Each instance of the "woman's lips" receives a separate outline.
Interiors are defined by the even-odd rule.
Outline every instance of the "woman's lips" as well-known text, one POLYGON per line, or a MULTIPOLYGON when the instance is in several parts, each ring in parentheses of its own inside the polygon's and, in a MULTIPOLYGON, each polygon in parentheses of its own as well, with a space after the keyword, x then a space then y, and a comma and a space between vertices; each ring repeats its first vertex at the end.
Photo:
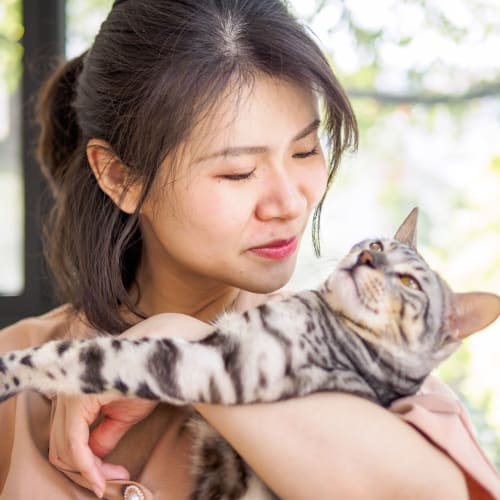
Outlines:
POLYGON ((262 257, 277 260, 283 259, 292 255, 295 251, 297 247, 297 237, 295 237, 285 240, 279 240, 267 243, 262 246, 258 247, 251 248, 250 250, 254 253, 262 257))

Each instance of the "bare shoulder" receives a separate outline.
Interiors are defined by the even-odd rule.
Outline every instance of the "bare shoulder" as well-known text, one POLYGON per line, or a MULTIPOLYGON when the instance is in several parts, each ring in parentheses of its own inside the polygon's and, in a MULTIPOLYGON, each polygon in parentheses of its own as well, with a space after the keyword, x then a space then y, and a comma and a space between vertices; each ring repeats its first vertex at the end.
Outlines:
POLYGON ((87 328, 78 318, 70 306, 65 305, 54 309, 40 316, 26 318, 0 330, 0 352, 5 352, 13 350, 22 349, 41 344, 50 340, 72 337, 77 336, 81 336, 87 328))

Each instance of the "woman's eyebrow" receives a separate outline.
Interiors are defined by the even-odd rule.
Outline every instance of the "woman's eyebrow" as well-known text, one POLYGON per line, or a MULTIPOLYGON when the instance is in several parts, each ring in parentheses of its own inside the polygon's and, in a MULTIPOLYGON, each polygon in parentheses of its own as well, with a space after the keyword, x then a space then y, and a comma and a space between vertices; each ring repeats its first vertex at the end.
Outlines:
MULTIPOLYGON (((246 155, 262 154, 269 151, 269 147, 265 146, 238 146, 234 147, 229 147, 200 158, 194 161, 194 163, 198 163, 221 156, 226 157, 232 157, 246 155)), ((292 143, 300 140, 311 134, 313 132, 317 131, 320 125, 321 120, 317 118, 314 121, 294 136, 291 140, 292 143)))
POLYGON ((317 131, 320 125, 321 121, 320 119, 316 118, 313 122, 295 136, 294 137, 291 142, 295 142, 307 136, 313 132, 317 131))

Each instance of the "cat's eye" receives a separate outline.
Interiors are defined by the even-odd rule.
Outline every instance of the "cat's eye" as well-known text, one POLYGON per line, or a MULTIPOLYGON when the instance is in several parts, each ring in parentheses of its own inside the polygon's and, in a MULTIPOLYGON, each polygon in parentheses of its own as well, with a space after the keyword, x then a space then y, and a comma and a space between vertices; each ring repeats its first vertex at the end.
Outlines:
POLYGON ((400 281, 404 286, 414 290, 421 290, 421 286, 420 285, 416 279, 409 275, 404 274, 399 276, 400 281))
POLYGON ((376 252, 383 252, 383 247, 382 243, 377 241, 378 242, 373 242, 369 244, 369 249, 376 252))

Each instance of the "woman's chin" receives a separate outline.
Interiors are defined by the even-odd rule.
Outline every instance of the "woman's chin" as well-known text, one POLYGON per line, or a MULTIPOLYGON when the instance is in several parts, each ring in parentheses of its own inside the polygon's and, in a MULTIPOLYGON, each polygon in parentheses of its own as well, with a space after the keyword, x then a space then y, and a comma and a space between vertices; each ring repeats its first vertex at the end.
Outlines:
POLYGON ((293 273, 292 272, 274 273, 268 273, 265 275, 260 276, 256 274, 245 280, 245 282, 240 284, 239 287, 245 290, 255 293, 265 294, 274 292, 279 289, 283 288, 290 280, 293 273))

